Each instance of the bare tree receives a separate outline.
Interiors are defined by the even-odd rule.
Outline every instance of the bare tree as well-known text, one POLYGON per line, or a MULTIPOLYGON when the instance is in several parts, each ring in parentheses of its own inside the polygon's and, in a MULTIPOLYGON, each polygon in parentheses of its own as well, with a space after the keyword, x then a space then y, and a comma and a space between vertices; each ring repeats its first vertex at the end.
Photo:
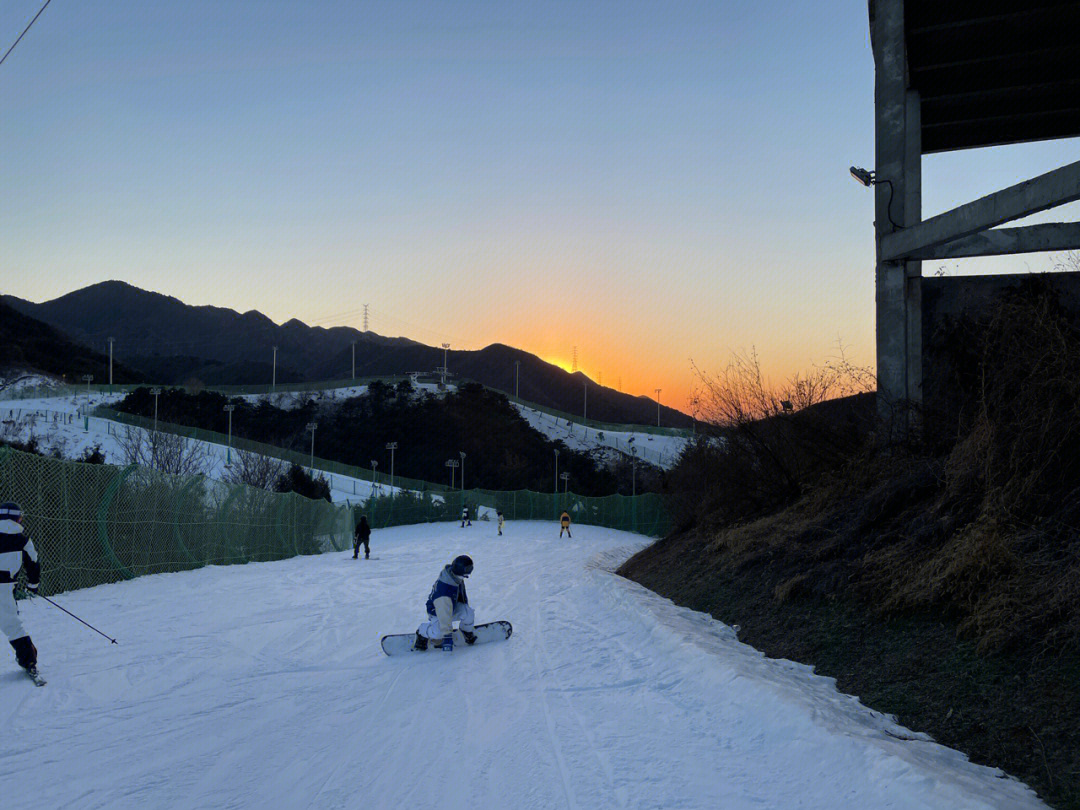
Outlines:
POLYGON ((207 474, 212 464, 211 455, 203 444, 176 434, 161 432, 150 432, 128 426, 116 437, 126 464, 136 464, 170 474, 186 476, 207 474))
POLYGON ((242 450, 232 449, 233 460, 232 465, 223 478, 226 482, 243 484, 272 491, 275 483, 281 475, 287 471, 287 463, 279 459, 242 450))

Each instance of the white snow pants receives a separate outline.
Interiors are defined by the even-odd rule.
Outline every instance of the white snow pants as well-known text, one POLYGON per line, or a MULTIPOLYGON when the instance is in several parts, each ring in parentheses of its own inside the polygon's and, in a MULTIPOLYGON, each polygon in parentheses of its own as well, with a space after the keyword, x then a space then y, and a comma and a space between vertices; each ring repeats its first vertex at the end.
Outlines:
POLYGON ((7 637, 11 641, 28 635, 17 612, 16 602, 11 591, 12 586, 7 584, 0 584, 0 628, 7 637))
MULTIPOLYGON (((473 630, 475 617, 473 609, 467 604, 458 603, 453 612, 452 621, 456 620, 460 621, 460 627, 463 631, 467 630, 471 632, 473 630)), ((417 631, 423 636, 432 640, 441 640, 443 636, 438 617, 430 616, 428 621, 421 624, 417 631)))

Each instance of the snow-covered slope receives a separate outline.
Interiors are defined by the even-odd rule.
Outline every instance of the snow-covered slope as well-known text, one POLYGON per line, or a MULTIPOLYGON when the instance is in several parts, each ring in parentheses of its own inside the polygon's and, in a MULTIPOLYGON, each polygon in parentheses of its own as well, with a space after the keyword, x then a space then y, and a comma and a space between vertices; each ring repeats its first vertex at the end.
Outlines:
MULTIPOLYGON (((8 401, 0 401, 0 438, 23 442, 36 439, 39 449, 44 453, 58 452, 67 459, 78 459, 84 451, 99 447, 108 464, 123 465, 127 462, 118 437, 128 430, 140 432, 140 428, 134 428, 99 417, 84 415, 99 405, 107 405, 124 398, 123 394, 93 394, 89 395, 8 401)), ((354 503, 367 499, 372 493, 372 482, 334 474, 325 474, 331 488, 331 497, 335 503, 354 503)), ((228 480, 227 446, 198 441, 206 456, 204 474, 211 479, 228 480)), ((391 489, 386 482, 381 482, 375 489, 379 495, 390 495, 391 489)), ((402 491, 396 486, 393 491, 402 491)))
POLYGON ((863 707, 805 666, 769 659, 739 642, 731 629, 609 573, 609 569, 643 544, 640 537, 604 529, 576 526, 573 542, 558 541, 555 523, 509 523, 502 539, 491 525, 436 524, 375 531, 370 562, 345 553, 155 576, 59 595, 58 602, 118 638, 114 646, 39 599, 26 605, 22 615, 39 649, 47 686, 38 689, 17 671, 11 654, 0 658, 0 778, 14 807, 101 809, 146 808, 445 808, 546 810, 550 808, 818 808, 827 809, 1042 808, 1030 790, 863 707), (439 566, 463 551, 476 559, 468 590, 479 620, 509 619, 516 628, 509 642, 483 647, 386 659, 377 645, 380 634, 414 629, 439 566))
POLYGON ((611 449, 629 455, 632 449, 636 447, 638 458, 666 469, 673 467, 682 451, 690 440, 680 436, 657 435, 630 431, 601 431, 568 421, 543 411, 516 404, 515 406, 531 427, 551 439, 562 441, 570 449, 588 451, 611 449))

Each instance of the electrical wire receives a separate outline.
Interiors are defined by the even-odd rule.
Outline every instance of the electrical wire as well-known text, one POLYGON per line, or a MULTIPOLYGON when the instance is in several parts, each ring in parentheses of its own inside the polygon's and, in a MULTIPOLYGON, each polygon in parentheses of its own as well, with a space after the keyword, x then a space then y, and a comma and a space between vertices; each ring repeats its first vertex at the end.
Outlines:
POLYGON ((38 18, 52 0, 47 0, 44 4, 15 41, 0 59, 0 65, 2 65, 4 61, 38 18))

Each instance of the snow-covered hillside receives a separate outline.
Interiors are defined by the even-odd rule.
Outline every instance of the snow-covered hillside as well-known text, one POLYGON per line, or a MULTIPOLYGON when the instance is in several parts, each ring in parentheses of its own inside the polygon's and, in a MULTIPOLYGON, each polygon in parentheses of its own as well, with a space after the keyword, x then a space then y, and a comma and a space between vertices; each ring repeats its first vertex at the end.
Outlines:
POLYGON ((638 458, 665 469, 672 468, 690 439, 679 436, 660 435, 630 431, 600 431, 553 415, 543 411, 515 404, 515 406, 531 427, 551 439, 563 441, 570 449, 588 451, 611 449, 628 455, 636 448, 638 458))
MULTIPOLYGON (((64 458, 77 459, 86 451, 98 447, 109 464, 122 465, 128 463, 119 438, 128 431, 143 432, 139 429, 87 414, 99 405, 108 405, 122 399, 124 394, 92 394, 84 395, 8 401, 0 401, 0 438, 22 442, 35 438, 39 448, 44 453, 59 452, 64 458)), ((372 493, 371 481, 334 474, 325 474, 331 488, 331 497, 335 503, 354 503, 367 499, 372 493)), ((197 442, 206 457, 203 472, 209 479, 228 480, 228 449, 225 445, 203 442, 197 442)), ((377 494, 388 495, 392 492, 387 482, 381 482, 375 488, 377 494)))
POLYGON ((12 655, 0 656, 0 778, 14 807, 100 809, 243 808, 322 809, 443 808, 547 810, 551 808, 819 808, 826 810, 1043 807, 1029 789, 869 710, 802 665, 765 658, 710 617, 679 607, 608 571, 644 542, 638 535, 576 526, 573 542, 559 541, 554 523, 510 523, 501 539, 491 524, 462 529, 449 523, 375 531, 369 562, 338 554, 152 576, 60 595, 59 603, 119 639, 114 646, 40 599, 25 604, 22 615, 37 645, 48 685, 39 689, 17 671, 12 655), (441 565, 462 551, 476 559, 468 590, 479 620, 509 619, 516 631, 505 644, 387 658, 379 651, 379 634, 413 630, 422 617, 424 600, 441 565))

